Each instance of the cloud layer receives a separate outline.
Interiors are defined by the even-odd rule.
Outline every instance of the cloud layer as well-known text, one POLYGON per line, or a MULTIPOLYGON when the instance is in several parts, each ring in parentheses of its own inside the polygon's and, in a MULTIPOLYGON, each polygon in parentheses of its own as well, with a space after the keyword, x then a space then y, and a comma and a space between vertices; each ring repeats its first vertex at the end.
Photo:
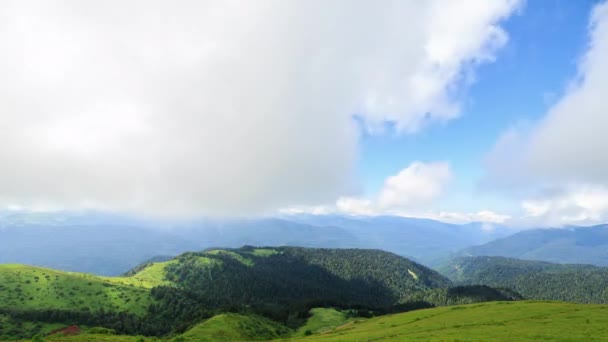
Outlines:
POLYGON ((352 171, 357 157, 358 129, 352 117, 356 113, 370 129, 391 121, 400 132, 414 132, 431 122, 448 120, 459 115, 458 100, 471 69, 479 63, 493 60, 493 52, 506 42, 506 35, 497 24, 517 7, 517 1, 353 1, 319 1, 207 2, 183 1, 164 3, 131 0, 94 2, 3 1, 0 5, 0 75, 0 206, 17 205, 33 208, 90 208, 133 211, 154 214, 227 214, 259 212, 289 205, 319 203, 353 192, 356 186, 352 171))

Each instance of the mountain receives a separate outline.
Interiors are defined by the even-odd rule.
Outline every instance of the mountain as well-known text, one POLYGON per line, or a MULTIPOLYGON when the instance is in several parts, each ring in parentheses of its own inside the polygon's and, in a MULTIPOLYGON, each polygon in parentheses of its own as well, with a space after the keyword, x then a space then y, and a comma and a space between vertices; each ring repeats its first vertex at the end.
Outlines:
POLYGON ((0 218, 0 263, 10 263, 25 264, 77 272, 84 272, 112 276, 119 275, 149 259, 162 255, 175 256, 186 251, 197 250, 218 246, 225 247, 239 247, 243 245, 296 245, 314 247, 347 247, 356 245, 354 236, 343 229, 313 226, 278 219, 234 220, 201 220, 189 222, 176 222, 162 221, 154 222, 100 214, 38 214, 31 216, 27 213, 20 213, 0 218))
MULTIPOLYGON (((137 267, 123 277, 105 277, 82 273, 75 273, 22 265, 0 265, 0 332, 0 336, 28 338, 34 334, 58 328, 58 324, 100 328, 96 332, 109 330, 122 334, 160 336, 182 333, 197 325, 199 330, 211 333, 221 326, 237 326, 242 322, 265 336, 280 336, 304 326, 312 313, 331 315, 333 322, 346 317, 370 316, 438 306, 494 300, 511 300, 520 298, 511 293, 484 286, 464 286, 451 287, 451 281, 437 272, 410 260, 392 253, 376 250, 287 247, 243 247, 235 249, 210 249, 200 252, 188 252, 168 261, 150 262, 137 267), (319 307, 334 308, 340 312, 312 310, 319 307), (28 326, 27 330, 16 331, 18 326, 28 326), (229 313, 237 315, 216 316, 229 313), (285 329, 275 330, 279 325, 285 329)), ((254 334, 249 329, 239 330, 241 335, 254 334)), ((322 323, 318 322, 307 326, 312 329, 322 323)))
POLYGON ((477 246, 467 248, 460 252, 459 256, 499 256, 529 260, 537 260, 558 263, 583 264, 591 264, 599 266, 608 266, 608 225, 599 225, 591 227, 575 227, 559 229, 538 229, 522 231, 506 237, 477 246))
POLYGON ((349 247, 383 249, 410 258, 430 266, 436 265, 451 254, 469 246, 477 245, 510 235, 517 231, 500 225, 475 222, 467 224, 451 224, 429 219, 412 218, 396 216, 363 216, 298 214, 284 216, 285 219, 309 225, 324 227, 338 227, 344 229, 356 238, 356 244, 349 247))
POLYGON ((464 225, 449 224, 431 220, 388 216, 374 217, 363 217, 332 215, 289 215, 273 218, 237 219, 201 219, 185 221, 153 220, 96 212, 74 212, 38 213, 16 211, 0 213, 0 263, 26 264, 63 270, 113 276, 119 275, 149 259, 161 255, 175 256, 184 252, 214 247, 239 247, 245 245, 301 246, 308 247, 382 249, 404 256, 428 265, 435 265, 451 254, 466 247, 483 243, 514 232, 502 226, 491 226, 475 223, 464 225))
POLYGON ((459 284, 481 284, 496 287, 505 287, 513 289, 528 299, 549 300, 558 300, 582 303, 608 303, 608 268, 589 265, 565 264, 557 264, 545 262, 522 260, 500 257, 467 257, 454 259, 441 270, 444 274, 459 284))
POLYGON ((448 287, 452 283, 440 274, 421 265, 391 253, 375 250, 339 249, 321 249, 294 247, 260 248, 245 247, 237 249, 211 249, 201 252, 189 252, 167 261, 146 263, 124 277, 105 277, 20 265, 0 265, 0 313, 24 320, 54 323, 65 321, 81 325, 99 325, 124 333, 164 334, 173 331, 182 331, 204 319, 226 312, 238 312, 259 314, 291 326, 302 323, 311 307, 328 305, 365 310, 378 310, 396 305, 419 291, 448 287))

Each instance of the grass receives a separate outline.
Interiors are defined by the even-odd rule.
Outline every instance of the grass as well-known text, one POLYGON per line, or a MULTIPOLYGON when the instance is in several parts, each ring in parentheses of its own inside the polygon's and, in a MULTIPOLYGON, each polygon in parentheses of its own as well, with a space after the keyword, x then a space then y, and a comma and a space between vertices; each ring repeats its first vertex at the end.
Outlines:
POLYGON ((45 337, 45 341, 66 342, 132 342, 138 342, 171 341, 154 338, 143 337, 137 336, 114 335, 94 334, 82 334, 74 336, 65 336, 57 335, 45 337))
POLYGON ((306 332, 315 333, 321 333, 327 331, 354 320, 348 318, 346 313, 332 308, 315 308, 310 310, 311 317, 307 320, 306 324, 298 329, 295 335, 298 336, 305 336, 306 332))
POLYGON ((103 278, 88 274, 56 271, 50 269, 20 265, 0 265, 0 307, 5 308, 24 310, 35 309, 51 309, 82 310, 87 309, 95 311, 100 309, 118 311, 128 311, 135 314, 144 315, 152 300, 147 289, 140 287, 113 282, 103 278))
POLYGON ((221 250, 217 249, 219 250, 212 250, 205 252, 205 254, 214 255, 225 255, 229 256, 233 258, 239 262, 247 266, 253 266, 255 262, 251 259, 245 257, 233 251, 221 250))
POLYGON ((255 256, 258 257, 268 257, 273 255, 280 254, 281 252, 274 249, 268 248, 255 248, 257 249, 253 249, 250 253, 255 256))
MULTIPOLYGON (((496 302, 445 307, 414 311, 406 313, 382 316, 365 320, 345 321, 341 312, 333 309, 314 309, 313 314, 306 326, 319 332, 309 336, 302 336, 300 329, 287 340, 304 342, 359 341, 532 341, 538 340, 555 341, 608 341, 608 305, 578 304, 551 302, 525 301, 527 302, 496 302), (338 324, 337 328, 329 327, 338 324)), ((84 341, 118 342, 155 341, 246 341, 263 340, 286 341, 284 335, 291 331, 280 324, 258 316, 234 314, 230 313, 215 316, 195 326, 182 335, 173 338, 161 339, 126 336, 81 334, 77 336, 63 337, 59 336, 47 337, 47 341, 79 342, 84 341)))
POLYGON ((269 340, 278 338, 291 332, 288 328, 280 324, 265 318, 254 315, 244 315, 229 313, 217 315, 197 325, 182 335, 185 341, 250 341, 269 340))
POLYGON ((301 338, 296 340, 329 342, 333 341, 411 341, 415 340, 434 341, 518 341, 550 340, 555 341, 606 341, 608 337, 608 305, 575 304, 558 302, 492 302, 486 303, 428 309, 374 318, 365 321, 348 324, 329 332, 301 338))
POLYGON ((98 277, 108 282, 126 285, 132 285, 138 287, 149 289, 157 286, 170 285, 173 283, 165 278, 165 267, 178 262, 177 260, 171 260, 169 261, 153 263, 141 270, 133 276, 125 277, 98 277))

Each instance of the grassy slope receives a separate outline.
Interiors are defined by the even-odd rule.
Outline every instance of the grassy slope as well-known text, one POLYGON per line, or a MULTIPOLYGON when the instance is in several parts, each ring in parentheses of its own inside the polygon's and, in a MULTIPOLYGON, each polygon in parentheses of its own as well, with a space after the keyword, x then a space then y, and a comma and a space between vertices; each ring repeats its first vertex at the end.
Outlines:
MULTIPOLYGON (((540 340, 563 341, 599 341, 606 340, 608 335, 608 305, 575 304, 558 302, 530 302, 496 302, 437 308, 384 316, 344 324, 330 331, 305 337, 295 333, 290 341, 328 341, 402 341, 406 340, 457 341, 527 341, 540 340)), ((277 330, 287 329, 278 324, 257 316, 246 316, 234 314, 223 314, 214 317, 196 326, 182 335, 184 341, 227 341, 260 340, 275 338, 279 342, 277 330)), ((69 342, 92 341, 123 342, 138 341, 139 338, 131 336, 84 335, 79 336, 46 338, 50 341, 62 341, 69 342)), ((158 339, 146 338, 146 342, 158 339)))
POLYGON ((100 309, 119 311, 127 311, 137 314, 144 314, 151 301, 148 290, 142 287, 130 286, 107 280, 93 275, 77 273, 71 273, 36 267, 20 265, 0 265, 0 308, 12 308, 21 310, 36 309, 67 309, 74 310, 87 308, 94 311, 100 309))
POLYGON ((109 282, 118 284, 131 285, 143 288, 152 288, 156 286, 167 285, 171 285, 171 282, 165 279, 165 275, 164 271, 166 266, 174 264, 178 261, 175 260, 171 260, 169 261, 152 263, 140 270, 135 274, 131 276, 119 277, 99 277, 102 279, 109 282))
POLYGON ((304 341, 401 341, 405 340, 478 341, 497 340, 506 341, 545 340, 568 341, 589 341, 606 340, 608 333, 608 305, 588 305, 557 302, 492 302, 487 303, 429 309, 379 317, 343 326, 329 333, 310 336, 302 339, 304 341))
POLYGON ((197 325, 182 335, 186 341, 243 341, 266 340, 275 339, 290 333, 289 329, 280 324, 262 317, 254 315, 244 315, 229 313, 217 315, 197 325))
POLYGON ((321 333, 330 330, 348 322, 354 320, 347 317, 346 313, 332 308, 315 308, 310 310, 311 316, 307 321, 306 324, 299 328, 296 333, 296 336, 304 336, 307 331, 314 333, 321 333))
MULTIPOLYGON (((100 342, 123 342, 158 341, 162 341, 162 340, 150 338, 144 338, 133 336, 125 336, 93 334, 82 334, 75 336, 61 336, 57 335, 49 337, 45 337, 45 341, 66 342, 93 342, 91 341, 100 342)), ((22 342, 30 341, 26 340, 22 342)))

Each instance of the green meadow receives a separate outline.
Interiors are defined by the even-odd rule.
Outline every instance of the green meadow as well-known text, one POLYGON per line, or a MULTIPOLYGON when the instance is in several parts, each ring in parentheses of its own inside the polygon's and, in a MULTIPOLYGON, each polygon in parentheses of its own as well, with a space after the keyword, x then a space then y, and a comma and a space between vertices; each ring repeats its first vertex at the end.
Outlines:
POLYGON ((293 332, 280 324, 255 315, 221 314, 196 325, 181 335, 163 339, 132 336, 124 336, 83 334, 76 336, 50 336, 45 340, 70 342, 91 341, 109 342, 164 341, 257 341, 262 340, 315 342, 354 341, 533 341, 537 340, 556 341, 608 341, 608 305, 576 304, 556 302, 523 301, 521 302, 493 302, 428 309, 376 317, 368 319, 348 319, 339 311, 332 309, 313 309, 311 317, 303 328, 293 332), (303 333, 307 330, 311 330, 311 336, 303 333))
POLYGON ((328 332, 295 340, 328 342, 335 341, 456 341, 532 341, 536 340, 559 341, 608 341, 608 305, 576 304, 557 302, 494 302, 428 309, 399 314, 382 316, 362 321, 355 321, 328 332))
POLYGON ((34 309, 48 309, 89 310, 94 311, 99 309, 121 311, 126 311, 136 314, 144 314, 151 302, 149 290, 142 286, 124 283, 120 280, 110 280, 92 275, 79 273, 64 272, 38 267, 19 265, 0 265, 0 302, 3 308, 13 308, 21 310, 34 309))

